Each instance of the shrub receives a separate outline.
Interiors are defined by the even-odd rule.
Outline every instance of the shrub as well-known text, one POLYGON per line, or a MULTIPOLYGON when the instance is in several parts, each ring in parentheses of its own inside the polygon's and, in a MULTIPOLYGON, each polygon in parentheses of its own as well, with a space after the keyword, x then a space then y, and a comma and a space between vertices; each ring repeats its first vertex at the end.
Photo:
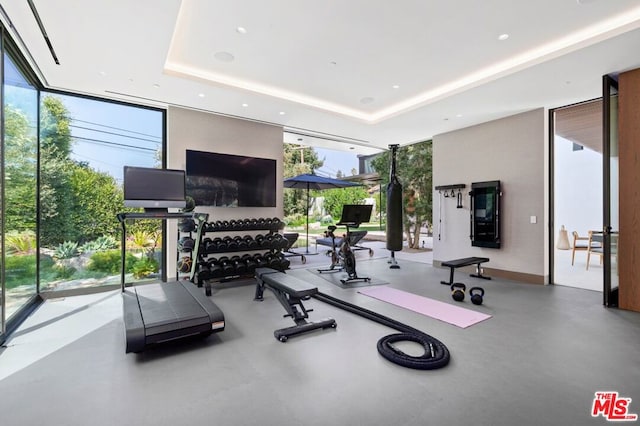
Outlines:
POLYGON ((68 279, 72 277, 76 272, 76 269, 70 266, 62 265, 57 265, 53 267, 53 268, 55 272, 55 277, 58 279, 68 279))
POLYGON ((5 272, 6 288, 11 289, 23 285, 27 285, 31 284, 35 286, 36 280, 36 254, 30 254, 28 255, 13 255, 5 257, 5 272))
POLYGON ((65 241, 57 246, 54 251, 53 257, 57 259, 70 259, 78 254, 78 246, 77 242, 65 241))
MULTIPOLYGON (((97 252, 92 255, 87 266, 88 270, 108 273, 111 274, 118 274, 121 270, 121 250, 107 250, 105 251, 97 252)), ((138 260, 132 253, 126 253, 126 272, 132 272, 134 264, 138 262, 138 260)))
POLYGON ((153 259, 149 258, 145 256, 134 263, 132 267, 132 271, 134 278, 139 279, 146 277, 153 273, 159 270, 158 262, 153 259))
POLYGON ((111 236, 106 235, 100 237, 95 240, 87 242, 78 248, 78 252, 82 253, 102 251, 118 248, 117 240, 111 236))
POLYGON ((32 231, 27 231, 19 232, 11 231, 6 234, 5 241, 5 245, 7 253, 10 254, 18 253, 22 254, 33 253, 35 249, 36 245, 36 234, 32 231))

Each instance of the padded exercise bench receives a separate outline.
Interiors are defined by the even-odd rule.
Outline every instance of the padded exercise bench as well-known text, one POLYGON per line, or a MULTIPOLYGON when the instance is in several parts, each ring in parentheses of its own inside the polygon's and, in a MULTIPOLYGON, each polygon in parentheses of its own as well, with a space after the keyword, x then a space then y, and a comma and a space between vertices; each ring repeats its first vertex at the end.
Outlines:
POLYGON ((257 283, 256 291, 254 300, 262 301, 264 288, 268 288, 273 291, 278 300, 283 306, 287 313, 285 317, 291 317, 297 325, 273 331, 275 338, 282 342, 286 342, 289 337, 317 329, 336 328, 337 325, 334 319, 330 318, 317 322, 307 322, 308 312, 313 311, 305 309, 302 300, 308 299, 313 295, 318 293, 318 289, 313 285, 294 277, 270 268, 257 268, 255 272, 257 283))
POLYGON ((476 274, 472 274, 469 276, 473 277, 485 279, 489 280, 492 278, 482 274, 482 271, 480 266, 482 263, 489 262, 490 258, 478 257, 468 257, 444 262, 440 265, 450 268, 450 277, 449 282, 441 281, 441 284, 448 285, 452 285, 454 282, 454 272, 456 268, 468 266, 472 265, 476 265, 476 274))

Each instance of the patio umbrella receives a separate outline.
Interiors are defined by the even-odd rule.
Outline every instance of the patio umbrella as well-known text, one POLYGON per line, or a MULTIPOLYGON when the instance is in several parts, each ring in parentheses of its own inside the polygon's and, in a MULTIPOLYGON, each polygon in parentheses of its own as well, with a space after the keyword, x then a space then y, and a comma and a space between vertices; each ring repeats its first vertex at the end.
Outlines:
POLYGON ((310 197, 309 193, 310 189, 314 189, 319 190, 341 188, 357 186, 361 186, 360 184, 337 179, 319 176, 311 174, 303 174, 283 180, 284 181, 284 187, 294 189, 306 189, 307 193, 306 226, 306 254, 309 254, 309 237, 309 203, 310 197))

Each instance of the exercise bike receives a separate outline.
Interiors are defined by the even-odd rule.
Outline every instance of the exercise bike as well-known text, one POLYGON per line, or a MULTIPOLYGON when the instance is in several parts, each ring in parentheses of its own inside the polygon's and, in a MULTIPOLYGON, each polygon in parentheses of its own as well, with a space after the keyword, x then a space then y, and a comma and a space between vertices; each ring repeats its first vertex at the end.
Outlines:
POLYGON ((357 228, 362 222, 359 218, 366 217, 370 217, 371 211, 371 206, 363 205, 345 205, 343 208, 343 219, 348 218, 356 218, 356 220, 350 221, 341 220, 337 225, 346 226, 346 232, 343 236, 340 243, 336 244, 335 232, 338 226, 330 225, 325 233, 326 237, 331 238, 332 244, 329 254, 331 258, 331 265, 326 269, 318 269, 318 273, 329 272, 336 272, 345 271, 347 274, 347 278, 340 279, 341 284, 345 284, 350 282, 361 281, 369 282, 372 280, 368 277, 358 277, 356 270, 356 262, 355 255, 350 245, 350 226, 357 228), (368 216, 363 215, 368 210, 368 216))

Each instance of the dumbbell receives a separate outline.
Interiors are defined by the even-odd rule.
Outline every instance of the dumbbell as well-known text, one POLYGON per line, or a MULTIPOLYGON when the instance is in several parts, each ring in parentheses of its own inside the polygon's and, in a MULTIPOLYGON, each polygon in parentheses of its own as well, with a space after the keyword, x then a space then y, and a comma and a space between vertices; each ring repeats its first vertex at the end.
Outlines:
POLYGON ((246 274, 247 270, 246 264, 243 262, 239 256, 233 256, 230 260, 230 261, 234 268, 235 273, 238 275, 242 275, 246 274))
POLYGON ((237 250, 238 248, 238 244, 233 238, 229 236, 225 236, 223 239, 223 241, 226 245, 226 250, 231 251, 237 250))
POLYGON ((277 249, 281 248, 283 238, 281 234, 273 234, 272 237, 271 245, 270 245, 272 249, 277 249))
POLYGON ((290 262, 287 258, 282 255, 280 259, 280 269, 284 271, 284 270, 289 269, 290 263, 290 262))
POLYGON ((264 257, 260 254, 255 254, 253 257, 254 261, 256 262, 257 268, 267 267, 268 265, 264 257))
POLYGON ((280 265, 280 261, 279 258, 272 253, 268 253, 264 255, 264 258, 267 264, 266 266, 273 269, 279 269, 280 265))
POLYGON ((255 243, 256 241, 257 247, 255 248, 262 247, 263 247, 265 243, 265 236, 262 234, 258 234, 254 237, 255 243))
POLYGON ((243 220, 243 229, 250 229, 252 227, 251 220, 252 219, 247 218, 243 220))
POLYGON ((484 289, 480 287, 472 287, 469 291, 471 302, 476 305, 481 305, 483 302, 483 297, 485 293, 484 289))
POLYGON ((265 218, 258 218, 257 221, 257 226, 260 227, 264 227, 266 222, 265 223, 265 218))
POLYGON ((249 246, 248 247, 248 243, 243 237, 239 236, 235 236, 237 237, 234 237, 234 240, 237 244, 239 250, 247 250, 249 246))
POLYGON ((255 249, 259 247, 259 245, 251 235, 245 235, 243 238, 244 240, 247 244, 247 248, 250 249, 255 249))
POLYGON ((210 272, 211 276, 211 278, 221 278, 224 274, 221 266, 216 258, 210 258, 207 262, 207 266, 210 272))
POLYGON ((198 264, 198 269, 197 275, 198 279, 198 283, 201 283, 208 280, 212 278, 212 275, 207 263, 206 262, 198 264))
POLYGON ((253 229, 257 229, 258 227, 258 220, 255 218, 251 218, 250 221, 250 228, 253 229))
POLYGON ((211 244, 213 245, 213 251, 211 252, 221 252, 226 251, 227 247, 227 245, 223 240, 223 239, 219 237, 215 237, 217 238, 214 238, 211 244))
POLYGON ((249 254, 244 254, 241 259, 244 263, 245 264, 247 269, 247 273, 253 274, 254 273, 257 266, 257 262, 254 260, 253 256, 249 254))
POLYGON ((461 283, 455 283, 451 285, 452 295, 452 297, 455 301, 460 302, 464 301, 466 288, 465 284, 461 283))
POLYGON ((220 258, 219 257, 218 261, 221 268, 222 268, 223 276, 229 276, 234 275, 235 269, 229 258, 225 256, 224 256, 220 258))

